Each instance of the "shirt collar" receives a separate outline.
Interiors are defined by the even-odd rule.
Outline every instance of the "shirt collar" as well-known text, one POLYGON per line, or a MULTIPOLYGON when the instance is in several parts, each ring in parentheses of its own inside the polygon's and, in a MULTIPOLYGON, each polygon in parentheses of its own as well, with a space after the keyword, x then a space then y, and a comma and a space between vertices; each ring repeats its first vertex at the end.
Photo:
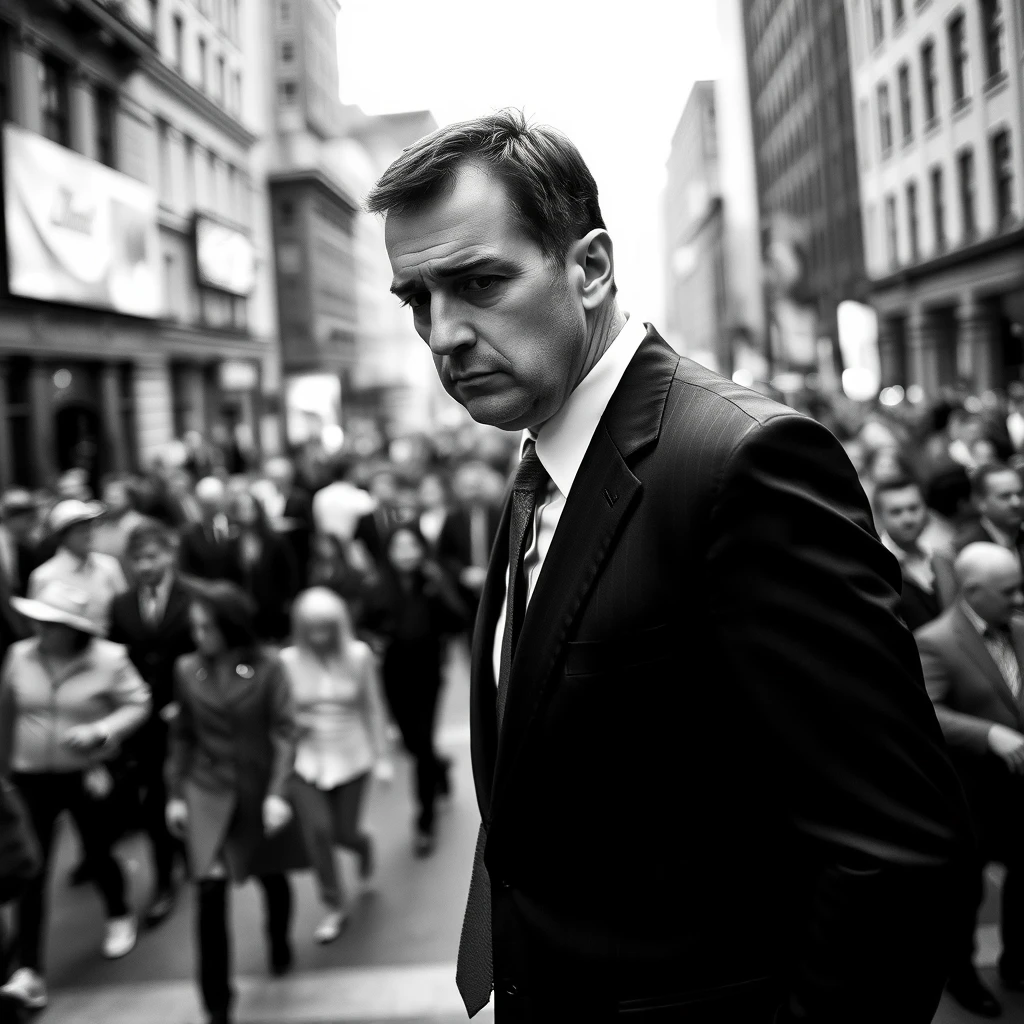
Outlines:
POLYGON ((91 552, 87 555, 85 559, 81 559, 66 548, 62 546, 57 551, 53 557, 59 560, 58 565, 62 568, 66 568, 76 572, 84 571, 92 566, 94 561, 91 552))
MULTIPOLYGON (((603 415, 629 364, 646 336, 647 328, 639 317, 629 316, 626 323, 595 365, 569 396, 562 408, 542 426, 536 435, 537 455, 552 481, 563 496, 568 494, 603 415)), ((520 447, 520 456, 527 439, 534 435, 524 430, 520 447)))
POLYGON ((962 611, 972 625, 982 637, 986 636, 989 632, 990 626, 967 602, 961 598, 959 603, 962 611))
POLYGON ((923 546, 918 542, 913 549, 908 551, 895 542, 886 531, 882 531, 880 535, 882 542, 901 564, 905 562, 927 560, 930 556, 923 546))
POLYGON ((1011 550, 1016 549, 1015 538, 998 527, 986 517, 981 517, 980 522, 984 529, 986 530, 996 543, 1011 550))

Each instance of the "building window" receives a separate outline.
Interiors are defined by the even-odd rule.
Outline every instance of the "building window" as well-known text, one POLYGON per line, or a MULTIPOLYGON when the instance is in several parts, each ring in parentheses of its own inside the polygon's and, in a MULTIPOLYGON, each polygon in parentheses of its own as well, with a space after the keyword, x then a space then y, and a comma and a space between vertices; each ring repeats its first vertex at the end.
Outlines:
POLYGON ((888 195, 885 201, 885 223, 886 235, 887 257, 890 267, 895 268, 898 264, 898 235, 896 201, 895 195, 888 195))
POLYGON ((174 49, 173 56, 175 69, 179 74, 183 74, 184 64, 184 28, 182 16, 176 13, 173 17, 173 43, 174 49))
POLYGON ((197 203, 196 158, 196 144, 194 140, 186 136, 183 141, 183 145, 185 172, 185 184, 186 204, 188 211, 194 209, 197 203))
POLYGON ((208 206, 211 210, 215 210, 219 209, 219 201, 217 175, 217 156, 211 149, 208 153, 208 164, 207 168, 208 184, 208 190, 207 194, 208 202, 208 206))
POLYGON ((291 21, 292 10, 291 9, 291 0, 279 0, 278 9, 279 15, 279 19, 282 24, 289 24, 291 21))
POLYGON ((969 70, 965 18, 963 14, 959 14, 949 22, 948 33, 954 103, 958 105, 963 104, 968 99, 970 92, 969 70))
POLYGON ((283 81, 279 83, 279 100, 282 106, 292 105, 296 102, 297 87, 295 81, 283 81))
POLYGON ((888 83, 881 83, 877 89, 877 95, 881 150, 883 158, 889 155, 893 144, 892 121, 888 83))
POLYGON ((989 81, 1003 75, 1006 69, 1006 35, 1003 5, 1003 0, 981 0, 981 10, 986 60, 986 73, 989 81))
POLYGON ((217 57, 217 78, 218 100, 223 105, 227 105, 226 84, 226 65, 224 56, 222 55, 217 57))
POLYGON ((906 197, 909 245, 911 262, 917 262, 920 257, 919 228, 917 183, 909 182, 906 187, 906 197))
POLYGON ((165 122, 158 120, 156 125, 157 133, 158 161, 158 189, 161 200, 166 201, 170 199, 171 193, 171 169, 169 127, 165 122))
POLYGON ((908 64, 904 64, 899 68, 898 76, 899 100, 900 104, 902 137, 904 144, 909 143, 913 137, 912 106, 910 76, 910 69, 908 64))
POLYGON ((934 41, 930 40, 921 45, 921 61, 925 119, 926 127, 930 127, 937 122, 938 112, 938 82, 936 66, 935 46, 934 41))
POLYGON ((208 88, 207 49, 207 44, 205 38, 199 37, 197 45, 198 51, 199 73, 199 84, 202 91, 206 92, 208 88))
POLYGON ((872 43, 873 47, 877 47, 881 45, 884 40, 884 16, 882 0, 870 0, 871 21, 872 29, 872 43))
POLYGON ((173 254, 165 253, 163 259, 164 313, 167 320, 178 320, 177 311, 178 307, 177 298, 175 261, 173 254))
POLYGON ((892 6, 893 10, 893 23, 894 29, 902 25, 905 19, 905 5, 904 0, 893 0, 892 6))
POLYGON ((233 40, 238 41, 240 33, 239 4, 239 0, 230 0, 229 4, 228 17, 229 21, 228 30, 230 36, 233 40))
POLYGON ((40 63, 40 100, 42 119, 42 132, 47 138, 64 146, 70 146, 69 111, 69 87, 67 66, 52 57, 44 56, 40 63))
POLYGON ((237 71, 233 73, 232 80, 233 84, 232 88, 233 94, 233 109, 236 114, 240 114, 242 106, 242 84, 241 73, 237 71))
POLYGON ((991 145, 995 194, 997 223, 1000 231, 1010 227, 1014 222, 1013 197, 1013 168, 1010 136, 1008 131, 1003 130, 992 136, 991 145))
POLYGON ((935 241, 935 252, 943 252, 947 245, 947 239, 945 213, 943 171, 940 165, 932 168, 930 175, 933 224, 935 241))
POLYGON ((160 0, 149 0, 150 22, 150 29, 152 33, 155 47, 159 53, 160 47, 160 35, 159 31, 160 11, 160 0))
POLYGON ((962 225, 962 238, 964 242, 970 241, 975 237, 977 230, 976 207, 976 180, 974 155, 972 149, 968 148, 960 153, 957 160, 958 166, 960 198, 962 225))
POLYGON ((94 92, 95 130, 95 138, 97 159, 102 163, 110 167, 115 167, 114 137, 115 132, 116 100, 114 93, 105 88, 97 87, 94 92))

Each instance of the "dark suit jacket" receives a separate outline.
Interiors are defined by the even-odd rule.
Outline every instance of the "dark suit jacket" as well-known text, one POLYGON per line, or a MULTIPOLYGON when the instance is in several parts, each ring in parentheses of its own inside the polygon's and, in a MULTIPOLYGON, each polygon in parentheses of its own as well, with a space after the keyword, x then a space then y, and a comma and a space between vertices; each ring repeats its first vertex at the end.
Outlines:
POLYGON ((252 598, 256 606, 255 623, 258 635, 266 641, 279 640, 287 636, 290 630, 289 612, 291 604, 299 589, 298 571, 291 548, 285 538, 270 531, 263 539, 262 554, 253 566, 245 566, 242 562, 239 537, 233 537, 229 543, 229 553, 226 578, 242 587, 252 598))
POLYGON ((202 523, 190 523, 181 530, 179 549, 179 568, 182 574, 202 579, 216 580, 229 578, 229 568, 231 564, 231 543, 229 539, 216 540, 202 523))
MULTIPOLYGON (((471 518, 469 510, 462 508, 456 508, 451 511, 446 519, 437 543, 437 559, 457 582, 461 571, 473 563, 471 528, 471 518)), ((501 522, 501 508, 489 508, 487 512, 488 522, 487 536, 488 552, 492 547, 501 522)), ((471 611, 475 614, 479 601, 479 595, 467 588, 460 585, 460 592, 471 611)))
POLYGON ((651 328, 617 388, 581 465, 523 622, 499 742, 491 643, 503 596, 509 516, 507 503, 477 620, 472 659, 472 750, 478 802, 487 830, 484 858, 491 881, 496 1010, 498 1021, 599 1020, 630 1010, 642 1020, 683 1020, 683 1005, 715 1002, 714 1021, 755 1020, 736 1009, 754 993, 793 1010, 778 1019, 843 1024, 879 1019, 930 1023, 943 986, 955 913, 975 851, 965 800, 924 686, 913 636, 897 616, 900 576, 896 561, 878 540, 860 483, 839 442, 821 425, 678 356, 651 328))
POLYGON ((312 497, 306 490, 297 487, 292 489, 285 502, 283 513, 284 518, 290 521, 290 528, 282 535, 290 546, 297 572, 300 590, 308 586, 308 575, 311 541, 315 527, 312 509, 312 497))
MULTIPOLYGON (((988 543, 997 543, 985 528, 980 520, 975 520, 964 525, 957 533, 955 546, 958 553, 970 544, 979 542, 988 543)), ((1024 531, 1019 531, 1016 546, 1018 557, 1024 567, 1024 531)))
POLYGON ((957 590, 952 563, 947 556, 936 554, 931 559, 932 569, 935 575, 935 584, 932 592, 925 591, 917 582, 906 575, 902 575, 902 588, 899 609, 900 616, 909 628, 913 631, 938 617, 945 608, 949 607, 955 598, 957 590))

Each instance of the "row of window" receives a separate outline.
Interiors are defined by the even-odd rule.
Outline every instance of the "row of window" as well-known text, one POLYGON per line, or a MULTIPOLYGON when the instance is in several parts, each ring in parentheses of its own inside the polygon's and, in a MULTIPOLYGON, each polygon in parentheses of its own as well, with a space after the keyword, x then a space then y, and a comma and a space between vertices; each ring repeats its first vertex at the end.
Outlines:
MULTIPOLYGON (((966 40, 966 26, 962 12, 952 19, 947 26, 953 111, 963 107, 971 97, 970 63, 966 40)), ((928 38, 920 46, 920 75, 924 131, 929 130, 938 123, 940 106, 936 48, 935 38, 928 38)), ((914 140, 914 107, 911 66, 905 62, 897 70, 897 83, 899 114, 899 133, 904 146, 914 140)), ((876 94, 880 146, 883 160, 892 152, 895 140, 894 120, 889 84, 886 80, 877 85, 876 94)), ((990 82, 999 79, 1006 69, 1005 28, 1001 19, 991 24, 992 32, 987 36, 986 67, 990 82)), ((861 118, 866 119, 866 101, 862 101, 861 118)), ((863 161, 869 162, 866 147, 863 161)))
MULTIPOLYGON (((1003 129, 991 137, 990 150, 996 218, 998 230, 1005 230, 1015 225, 1012 147, 1009 132, 1003 129)), ((966 244, 976 239, 978 232, 977 201, 977 172, 974 148, 968 147, 961 150, 956 157, 957 191, 961 216, 962 242, 966 244)), ((936 255, 946 250, 949 244, 945 190, 945 177, 942 165, 934 165, 928 173, 930 207, 934 241, 933 250, 936 255)), ((911 180, 905 185, 904 194, 908 245, 907 254, 909 262, 914 263, 921 259, 919 196, 918 182, 911 180)), ((891 267, 896 268, 900 262, 897 196, 891 192, 885 199, 886 256, 891 267)))
MULTIPOLYGON (((989 75, 998 74, 1005 65, 1005 23, 1004 0, 978 0, 982 26, 982 32, 990 67, 989 75), (993 65, 999 65, 998 70, 991 70, 993 65)), ((885 7, 884 0, 870 0, 871 43, 873 48, 880 47, 886 38, 885 7)), ((891 0, 892 32, 898 32, 906 20, 907 0, 891 0)), ((960 20, 962 29, 963 13, 959 11, 952 20, 960 20)), ((922 0, 917 0, 915 7, 925 6, 922 0)))
MULTIPOLYGON (((222 51, 211 60, 211 53, 207 38, 198 32, 195 38, 195 81, 201 91, 210 95, 218 103, 237 116, 241 112, 242 100, 242 76, 239 70, 231 71, 229 79, 226 55, 222 51)), ((172 60, 174 68, 182 77, 186 77, 186 36, 185 20, 179 11, 172 16, 172 60)))
MULTIPOLYGON (((213 23, 215 28, 221 32, 237 45, 241 44, 241 31, 240 0, 196 0, 195 6, 201 14, 213 23)), ((157 41, 158 47, 160 42, 157 27, 161 24, 160 17, 161 0, 149 0, 151 21, 157 41)))
POLYGON ((223 214, 245 225, 249 220, 250 185, 246 173, 219 157, 214 150, 205 148, 188 136, 182 136, 180 160, 173 152, 176 142, 172 144, 172 130, 166 122, 157 121, 158 160, 158 189, 161 200, 171 206, 181 205, 188 213, 200 206, 223 214), (176 162, 183 167, 183 188, 176 188, 174 166, 176 162))

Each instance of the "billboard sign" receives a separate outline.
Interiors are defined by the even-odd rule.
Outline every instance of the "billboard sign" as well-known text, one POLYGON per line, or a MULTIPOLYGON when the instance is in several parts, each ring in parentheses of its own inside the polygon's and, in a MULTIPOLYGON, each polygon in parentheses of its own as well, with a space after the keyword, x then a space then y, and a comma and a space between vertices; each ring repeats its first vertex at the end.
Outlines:
POLYGON ((255 251, 251 240, 243 233, 208 217, 200 215, 196 219, 195 231, 197 272, 200 285, 217 289, 239 296, 248 296, 255 286, 255 251))
POLYGON ((4 200, 9 292, 15 296, 96 307, 134 316, 157 318, 163 313, 157 221, 157 200, 152 190, 140 182, 11 123, 4 124, 4 200))

